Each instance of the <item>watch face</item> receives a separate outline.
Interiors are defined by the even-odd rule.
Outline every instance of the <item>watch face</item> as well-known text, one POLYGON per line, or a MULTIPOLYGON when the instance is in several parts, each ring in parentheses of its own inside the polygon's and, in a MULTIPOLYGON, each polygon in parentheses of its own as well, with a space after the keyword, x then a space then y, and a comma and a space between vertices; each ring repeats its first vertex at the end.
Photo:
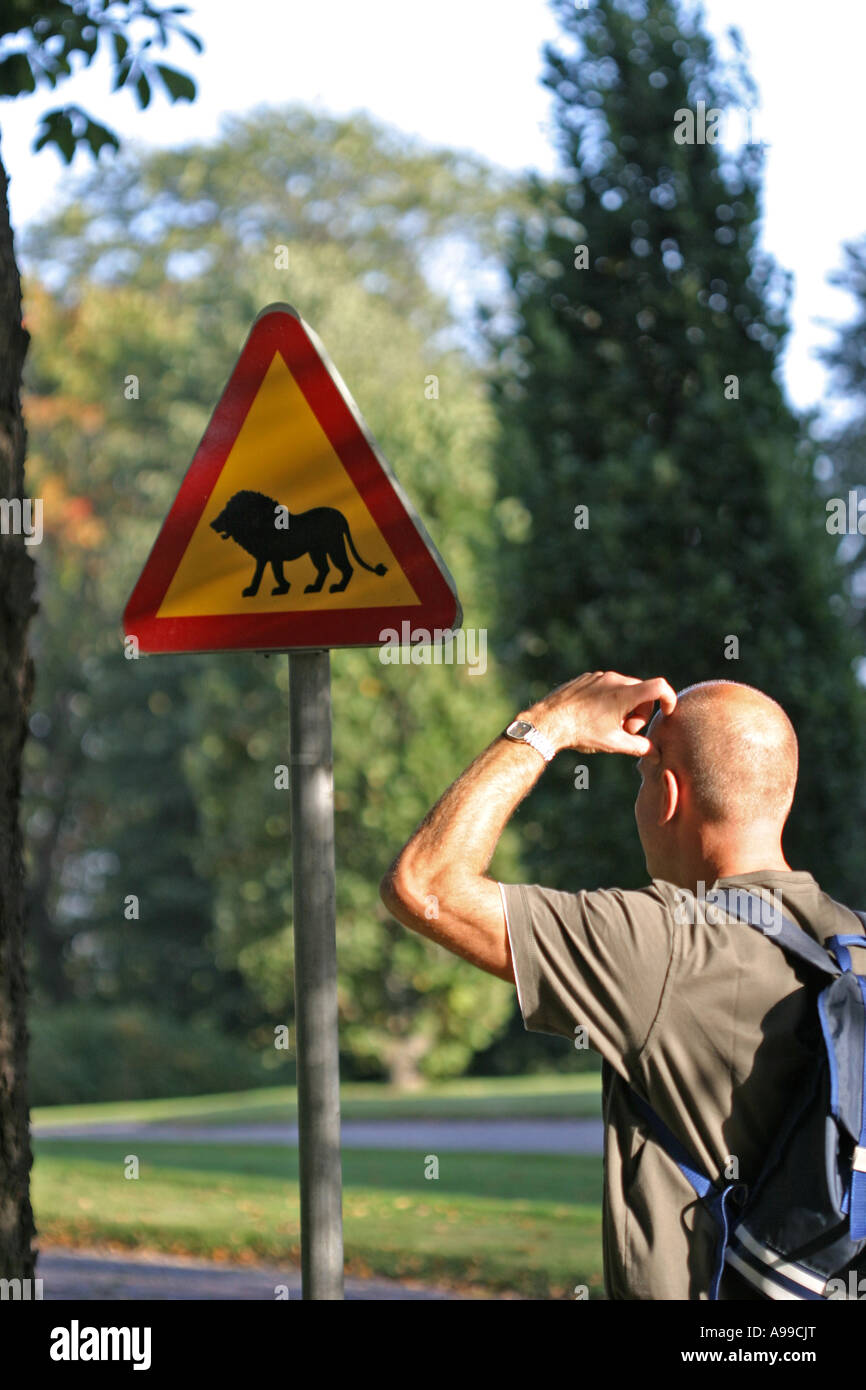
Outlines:
POLYGON ((525 739, 526 734, 532 730, 533 726, 530 722, 519 720, 515 720, 507 727, 506 734, 513 739, 521 740, 525 739))

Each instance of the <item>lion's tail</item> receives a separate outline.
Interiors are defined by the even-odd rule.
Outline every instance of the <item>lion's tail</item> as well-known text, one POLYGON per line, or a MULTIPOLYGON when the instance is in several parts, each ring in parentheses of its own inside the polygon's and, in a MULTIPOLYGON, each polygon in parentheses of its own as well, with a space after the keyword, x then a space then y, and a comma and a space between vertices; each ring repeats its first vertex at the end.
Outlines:
POLYGON ((348 522, 344 519, 344 534, 350 550, 356 562, 368 571, 382 577, 387 573, 387 567, 381 563, 375 566, 371 566, 365 562, 359 554, 356 548, 353 540, 348 522))

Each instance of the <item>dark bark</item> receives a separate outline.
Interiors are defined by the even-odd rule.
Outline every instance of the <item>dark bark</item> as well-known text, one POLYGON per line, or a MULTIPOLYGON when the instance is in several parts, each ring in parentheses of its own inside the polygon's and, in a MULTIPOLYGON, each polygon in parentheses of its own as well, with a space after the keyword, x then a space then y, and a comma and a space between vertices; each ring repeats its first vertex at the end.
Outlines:
MULTIPOLYGON (((29 1194, 29 1176, 32 1162, 27 1085, 27 994, 23 942, 23 864, 20 819, 21 761, 33 675, 26 638, 30 618, 34 610, 34 563, 22 535, 0 535, 0 1278, 32 1278, 36 1259, 32 1247, 35 1230, 29 1194)), ((29 338, 22 325, 20 283, 9 216, 6 173, 0 161, 0 499, 24 499, 25 434, 20 403, 21 374, 29 338)))
POLYGON ((74 999, 72 984, 66 972, 68 939, 58 932, 56 922, 56 903, 63 859, 68 847, 69 834, 65 832, 70 820, 71 788, 74 778, 74 759, 70 751, 72 737, 69 732, 68 703, 71 692, 62 688, 56 692, 48 711, 52 734, 45 750, 49 753, 51 778, 55 784, 49 798, 40 787, 39 816, 48 822, 38 835, 29 837, 26 881, 24 891, 24 925, 31 960, 39 962, 34 974, 42 1001, 54 1006, 70 1002, 74 999))

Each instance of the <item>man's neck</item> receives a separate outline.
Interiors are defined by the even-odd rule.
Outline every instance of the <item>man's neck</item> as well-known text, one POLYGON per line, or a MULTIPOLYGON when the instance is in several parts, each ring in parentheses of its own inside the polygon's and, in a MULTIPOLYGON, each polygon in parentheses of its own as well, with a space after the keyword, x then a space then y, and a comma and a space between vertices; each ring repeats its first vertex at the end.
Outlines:
POLYGON ((653 874, 695 892, 698 883, 709 886, 719 879, 738 877, 762 872, 794 872, 784 857, 780 841, 754 838, 748 843, 713 844, 706 839, 699 843, 683 848, 681 853, 673 856, 662 872, 653 874))
POLYGON ((683 875, 683 886, 695 886, 699 881, 708 886, 721 879, 732 878, 763 872, 793 872, 780 849, 763 851, 757 850, 702 859, 690 865, 683 875))

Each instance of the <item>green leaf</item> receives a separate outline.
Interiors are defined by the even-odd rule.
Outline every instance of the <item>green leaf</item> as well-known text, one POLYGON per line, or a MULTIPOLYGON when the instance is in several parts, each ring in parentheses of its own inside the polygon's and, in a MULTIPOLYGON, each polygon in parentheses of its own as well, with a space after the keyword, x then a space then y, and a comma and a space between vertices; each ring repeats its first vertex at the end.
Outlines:
POLYGON ((88 144, 93 155, 97 159, 102 148, 107 145, 115 150, 119 149, 119 141, 117 136, 108 128, 88 118, 86 124, 84 133, 79 139, 88 144))
POLYGON ((67 164, 71 163, 76 150, 80 144, 89 149, 94 158, 98 158, 101 149, 107 145, 115 149, 119 149, 119 140, 111 130, 90 118, 88 114, 74 105, 62 109, 49 112, 42 117, 42 126, 34 145, 36 152, 49 144, 54 144, 67 164))
POLYGON ((25 53, 13 53, 0 63, 0 96, 14 97, 26 93, 33 92, 36 87, 36 80, 30 63, 25 53))
POLYGON ((97 26, 85 23, 82 28, 76 47, 78 51, 84 55, 85 66, 89 66, 98 51, 100 34, 97 26))
POLYGON ((51 60, 50 67, 44 67, 38 81, 47 80, 52 88, 57 86, 59 79, 73 75, 69 61, 63 55, 58 55, 51 60))
POLYGON ((187 40, 188 43, 194 48, 196 52, 201 53, 204 49, 204 45, 201 39, 193 32, 183 27, 178 27, 178 33, 187 40))
POLYGON ((57 110, 43 114, 40 131, 34 143, 34 150, 38 151, 50 144, 55 145, 66 163, 70 164, 74 155, 77 143, 70 116, 65 111, 57 110))
POLYGON ((115 54, 115 58, 118 68, 123 65, 129 46, 128 40, 119 32, 115 32, 111 35, 115 54))
POLYGON ((194 101, 196 93, 196 86, 192 79, 186 74, 165 65, 157 64, 157 69, 171 101, 175 102, 179 100, 194 101))
POLYGON ((147 107, 151 98, 151 86, 145 74, 141 73, 136 81, 136 86, 140 107, 143 109, 147 107))
POLYGON ((133 68, 133 63, 128 57, 118 66, 115 73, 115 78, 112 87, 112 91, 116 91, 124 86, 133 68))

